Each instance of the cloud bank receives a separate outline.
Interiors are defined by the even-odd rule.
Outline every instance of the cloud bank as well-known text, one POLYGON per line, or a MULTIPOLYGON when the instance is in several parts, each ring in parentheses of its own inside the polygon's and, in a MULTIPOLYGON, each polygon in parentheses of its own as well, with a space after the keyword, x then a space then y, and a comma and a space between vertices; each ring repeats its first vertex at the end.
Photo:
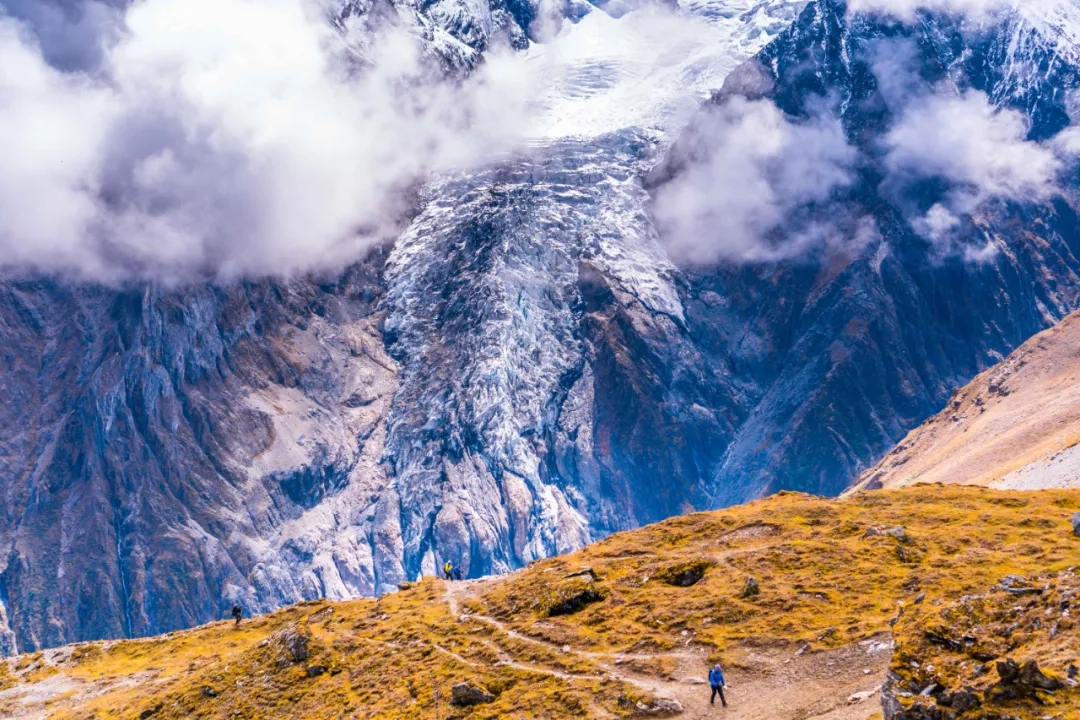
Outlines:
POLYGON ((683 149, 695 160, 682 172, 655 192, 654 218, 672 259, 681 264, 709 264, 721 261, 766 261, 789 257, 828 237, 810 223, 805 234, 785 235, 781 242, 769 243, 769 235, 784 224, 790 227, 794 214, 805 205, 827 201, 835 189, 851 184, 857 153, 848 143, 838 120, 825 114, 803 123, 790 120, 769 100, 751 101, 736 97, 710 110, 696 124, 691 135, 693 147, 683 149))
POLYGON ((915 20, 919 11, 927 11, 967 17, 976 20, 984 19, 1008 6, 1007 0, 848 0, 848 13, 873 13, 893 16, 907 22, 915 20))
POLYGON ((915 228, 931 240, 943 243, 961 224, 961 216, 973 213, 990 200, 1036 201, 1045 199, 1059 191, 1056 180, 1064 165, 1052 147, 1027 140, 1028 126, 1026 118, 1019 111, 995 109, 985 94, 973 91, 958 95, 941 91, 913 101, 884 139, 888 152, 886 165, 893 175, 892 182, 909 182, 924 177, 943 178, 951 186, 944 200, 933 205, 925 215, 915 221, 915 228))
POLYGON ((123 12, 98 2, 80 3, 74 15, 57 5, 13 7, 0 18, 0 132, 4 149, 0 172, 0 271, 46 271, 107 282, 147 277, 167 282, 301 272, 339 266, 357 258, 373 243, 391 234, 405 207, 406 190, 426 173, 482 162, 508 147, 524 104, 524 89, 512 63, 491 63, 462 84, 451 84, 432 72, 416 39, 404 30, 389 28, 374 40, 369 53, 380 61, 370 66, 349 53, 316 6, 306 0, 143 0, 123 12), (85 36, 57 31, 56 27, 86 28, 85 36))
POLYGON ((996 107, 984 92, 958 89, 954 83, 929 84, 919 75, 918 50, 910 40, 881 40, 868 51, 880 96, 890 115, 889 128, 857 150, 849 144, 833 110, 822 106, 809 120, 788 118, 769 100, 730 99, 722 108, 707 110, 691 133, 690 165, 655 193, 657 225, 673 260, 684 265, 771 261, 834 251, 853 252, 875 237, 857 205, 846 201, 842 191, 852 184, 858 168, 873 168, 880 196, 902 212, 913 230, 932 243, 936 257, 959 255, 978 262, 993 257, 994 247, 970 247, 970 219, 993 202, 1043 202, 1064 191, 1063 177, 1075 166, 1080 141, 1074 127, 1043 143, 1028 139, 1030 121, 1022 111, 996 107))

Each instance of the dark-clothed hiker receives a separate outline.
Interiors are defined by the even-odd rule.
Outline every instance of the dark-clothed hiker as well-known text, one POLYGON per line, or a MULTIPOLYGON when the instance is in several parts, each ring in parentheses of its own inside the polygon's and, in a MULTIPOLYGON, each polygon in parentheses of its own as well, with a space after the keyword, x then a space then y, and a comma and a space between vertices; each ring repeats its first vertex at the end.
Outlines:
POLYGON ((455 565, 452 571, 453 579, 458 581, 462 580, 462 572, 459 566, 455 565))
POLYGON ((241 620, 243 610, 239 604, 235 604, 232 608, 231 613, 234 618, 237 626, 239 625, 241 620))
POLYGON ((454 580, 453 574, 454 566, 451 561, 446 561, 443 567, 444 572, 446 580, 454 580))
POLYGON ((720 663, 716 663, 709 672, 709 682, 712 690, 712 694, 710 700, 710 704, 715 704, 715 700, 718 694, 724 707, 726 707, 726 700, 723 692, 725 681, 720 663))

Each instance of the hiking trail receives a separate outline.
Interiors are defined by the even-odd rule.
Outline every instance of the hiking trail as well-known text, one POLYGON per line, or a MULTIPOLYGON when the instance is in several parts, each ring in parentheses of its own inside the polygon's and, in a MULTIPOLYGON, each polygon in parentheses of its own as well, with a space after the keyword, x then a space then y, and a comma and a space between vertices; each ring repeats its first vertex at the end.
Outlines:
MULTIPOLYGON (((795 653, 789 648, 752 648, 738 665, 725 664, 727 708, 709 705, 710 689, 706 679, 710 665, 707 649, 693 646, 682 652, 654 653, 601 653, 554 643, 516 631, 497 618, 463 609, 464 602, 478 594, 492 579, 445 582, 444 600, 456 623, 482 623, 509 640, 530 644, 556 654, 568 654, 599 667, 603 674, 577 675, 531 662, 516 661, 511 650, 493 641, 501 663, 526 671, 555 676, 568 682, 609 678, 634 686, 658 699, 676 700, 683 708, 682 719, 723 718, 733 720, 864 720, 880 710, 880 687, 890 659, 891 644, 887 638, 876 638, 826 652, 795 653), (622 664, 660 659, 676 661, 676 669, 666 678, 634 671, 622 664)), ((474 662, 457 657, 459 661, 470 665, 474 662)))

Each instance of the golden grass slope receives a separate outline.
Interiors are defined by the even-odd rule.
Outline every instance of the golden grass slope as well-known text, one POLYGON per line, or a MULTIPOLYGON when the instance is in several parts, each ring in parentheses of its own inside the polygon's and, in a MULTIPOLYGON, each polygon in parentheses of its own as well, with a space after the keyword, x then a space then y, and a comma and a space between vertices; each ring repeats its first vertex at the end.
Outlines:
POLYGON ((950 483, 1008 487, 1014 489, 1042 489, 1050 487, 1080 487, 1080 370, 1080 313, 1074 313, 1018 348, 1007 359, 976 377, 971 383, 954 394, 944 410, 908 434, 879 464, 862 474, 855 488, 901 487, 915 483, 950 483))
MULTIPOLYGON (((872 653, 885 644, 901 604, 938 610, 966 595, 983 593, 1007 575, 1033 576, 1064 572, 1080 563, 1080 539, 1072 535, 1069 517, 1080 508, 1080 490, 1021 493, 941 486, 866 493, 839 502, 790 493, 720 512, 694 514, 611 537, 572 555, 538 562, 513 575, 463 584, 429 579, 380 600, 304 603, 235 627, 226 622, 146 640, 88 643, 13 659, 0 668, 0 717, 109 718, 595 718, 639 716, 664 710, 657 698, 680 701, 686 718, 711 717, 700 682, 713 658, 725 659, 734 700, 725 718, 863 720, 875 710, 873 701, 848 706, 851 692, 881 685, 888 659, 872 653), (471 707, 451 706, 451 686, 464 682, 491 695, 495 701, 471 707), (587 589, 600 598, 569 614, 552 614, 553 609, 587 589), (689 588, 669 584, 691 567, 705 570, 702 578, 689 588), (299 660, 290 651, 299 636, 306 641, 307 656, 299 660), (744 592, 751 577, 760 592, 744 592)), ((1080 647, 1048 654, 1051 673, 1080 647)))

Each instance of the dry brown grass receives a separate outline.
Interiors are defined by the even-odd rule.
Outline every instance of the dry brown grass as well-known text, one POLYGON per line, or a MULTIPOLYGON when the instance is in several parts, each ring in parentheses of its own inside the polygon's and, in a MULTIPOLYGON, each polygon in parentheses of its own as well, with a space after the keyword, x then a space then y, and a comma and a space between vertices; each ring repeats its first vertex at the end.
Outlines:
MULTIPOLYGON (((810 651, 838 647, 888 631, 900 605, 925 592, 924 608, 934 608, 987 589, 1006 575, 1044 575, 1080 565, 1080 540, 1071 534, 1068 518, 1080 508, 1080 490, 1011 495, 977 488, 921 487, 915 489, 865 494, 840 502, 787 493, 726 511, 690 515, 609 538, 572 555, 539 562, 516 574, 470 585, 460 610, 494 618, 525 636, 516 640, 489 623, 452 617, 442 581, 428 578, 407 590, 378 600, 305 603, 234 626, 225 622, 153 639, 77 645, 70 661, 44 668, 40 660, 15 659, 9 672, 23 687, 56 672, 71 681, 71 689, 46 702, 56 718, 131 718, 151 709, 153 718, 436 718, 552 718, 625 716, 646 693, 603 672, 605 656, 619 653, 657 656, 631 659, 629 669, 658 676, 670 672, 670 657, 697 647, 736 664, 747 649, 808 643, 810 651), (573 614, 549 617, 547 600, 570 585, 595 587, 604 598, 573 614), (281 663, 276 639, 290 626, 311 632, 310 658, 299 664, 281 663), (464 680, 497 695, 496 702, 467 710, 449 706, 450 686, 464 680), (656 579, 678 565, 706 562, 705 576, 692 587, 674 587, 656 579), (757 579, 762 592, 754 598, 739 598, 747 576, 757 579), (591 567, 598 579, 565 577, 591 567), (869 527, 883 530, 903 526, 903 533, 866 534, 869 527), (309 665, 322 665, 328 672, 309 678, 309 665)), ((0 701, 0 717, 20 707, 17 695, 0 701)), ((0 687, 13 681, 0 673, 0 687)))

